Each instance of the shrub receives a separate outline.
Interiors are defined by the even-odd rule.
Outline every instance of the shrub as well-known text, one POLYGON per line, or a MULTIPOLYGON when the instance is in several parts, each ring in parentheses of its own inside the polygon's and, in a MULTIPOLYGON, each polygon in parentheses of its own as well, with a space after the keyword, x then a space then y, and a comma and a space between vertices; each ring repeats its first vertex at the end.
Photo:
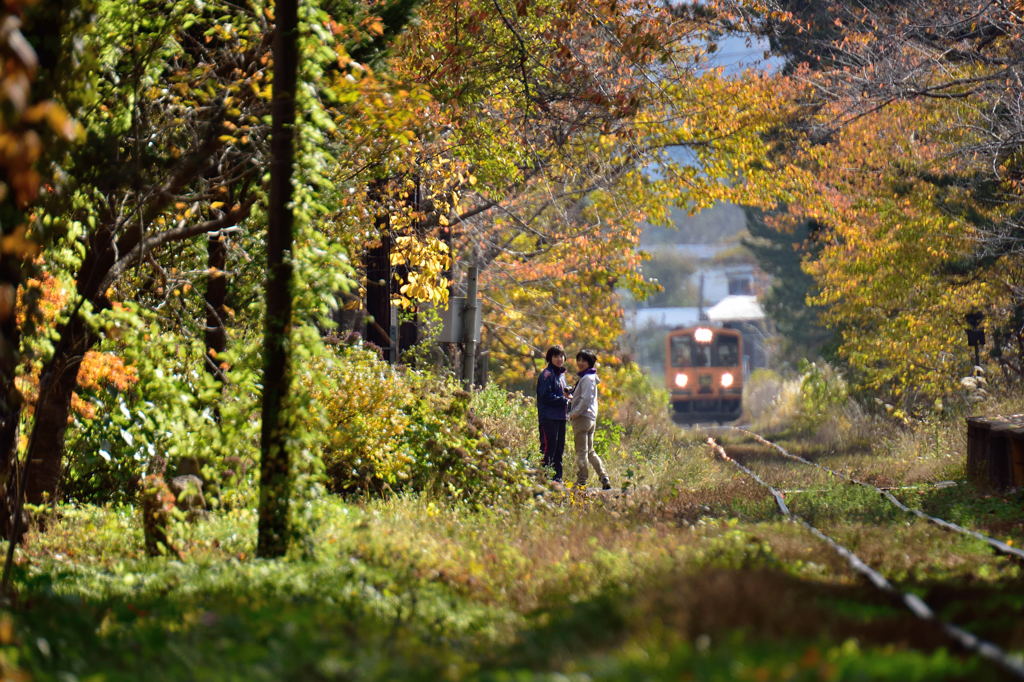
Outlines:
POLYGON ((743 404, 749 420, 760 421, 766 418, 777 406, 777 400, 780 395, 783 385, 783 378, 773 370, 765 368, 758 368, 753 371, 745 382, 743 404))
POLYGON ((379 360, 374 352, 360 348, 340 346, 311 359, 298 379, 309 394, 311 409, 299 413, 306 429, 324 429, 319 442, 329 489, 343 494, 358 492, 376 494, 409 490, 424 491, 474 503, 523 493, 531 483, 527 463, 529 447, 528 413, 523 400, 494 387, 475 398, 448 380, 423 372, 393 367, 379 360))
POLYGON ((862 409, 851 400, 846 382, 839 372, 826 363, 801 362, 800 376, 784 380, 773 372, 757 372, 751 377, 746 390, 747 407, 757 429, 772 432, 789 431, 808 434, 820 432, 831 440, 838 439, 852 431, 860 431, 859 427, 866 419, 862 409))
MULTIPOLYGON (((310 359, 297 379, 305 383, 313 404, 319 407, 321 415, 310 413, 300 414, 299 418, 311 422, 321 416, 323 432, 320 445, 329 487, 336 492, 370 491, 379 492, 388 487, 395 487, 408 478, 411 458, 402 448, 402 436, 409 424, 408 407, 414 401, 401 375, 391 366, 379 360, 374 352, 357 347, 337 346, 310 359)), ((305 424, 305 428, 316 428, 318 424, 305 424)))
POLYGON ((629 363, 621 366, 604 368, 600 370, 602 392, 600 410, 603 415, 612 417, 618 422, 627 425, 654 415, 658 418, 668 413, 669 397, 665 388, 653 384, 650 377, 636 364, 629 363))
POLYGON ((258 420, 252 419, 257 407, 259 340, 235 339, 232 350, 221 357, 231 368, 229 381, 222 386, 204 369, 203 358, 206 351, 202 340, 181 335, 163 327, 153 313, 123 307, 108 311, 104 320, 119 331, 102 341, 97 350, 115 355, 138 380, 130 384, 79 386, 79 403, 89 408, 77 411, 68 429, 66 465, 61 490, 71 500, 101 504, 130 502, 136 497, 138 482, 148 462, 156 455, 167 459, 169 473, 175 473, 183 464, 203 471, 208 501, 216 505, 243 506, 254 504, 253 467, 258 450, 258 420))
POLYGON ((537 418, 535 400, 517 391, 509 392, 495 383, 490 383, 487 387, 475 393, 471 401, 471 407, 482 423, 484 432, 501 441, 515 457, 529 459, 537 449, 537 418))
POLYGON ((420 374, 415 400, 408 408, 410 423, 402 438, 411 460, 409 486, 416 490, 426 490, 455 499, 477 504, 504 499, 521 499, 533 484, 529 462, 524 456, 514 454, 499 435, 487 432, 487 426, 470 406, 471 395, 451 383, 420 374))
POLYGON ((820 425, 829 417, 833 409, 846 403, 850 399, 847 384, 839 372, 826 363, 802 362, 801 367, 798 419, 802 426, 813 427, 820 425))

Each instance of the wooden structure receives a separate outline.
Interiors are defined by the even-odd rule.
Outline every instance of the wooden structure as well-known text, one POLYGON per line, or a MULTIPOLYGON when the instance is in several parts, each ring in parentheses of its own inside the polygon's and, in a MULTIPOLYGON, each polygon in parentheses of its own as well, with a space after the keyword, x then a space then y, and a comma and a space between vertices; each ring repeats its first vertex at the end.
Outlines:
POLYGON ((968 440, 967 469, 968 478, 979 487, 1001 490, 1024 485, 1024 414, 1007 416, 987 417, 967 417, 967 436, 968 440))

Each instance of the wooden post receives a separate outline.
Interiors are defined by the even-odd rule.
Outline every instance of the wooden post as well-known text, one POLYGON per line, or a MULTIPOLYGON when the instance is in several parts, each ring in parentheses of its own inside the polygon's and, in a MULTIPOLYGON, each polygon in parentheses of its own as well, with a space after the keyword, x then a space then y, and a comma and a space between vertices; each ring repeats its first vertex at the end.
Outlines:
POLYGON ((378 226, 381 230, 381 244, 367 251, 365 256, 366 270, 366 299, 365 304, 367 316, 365 335, 366 341, 380 347, 384 361, 394 362, 394 351, 397 340, 392 338, 391 321, 391 290, 392 272, 390 260, 391 238, 387 228, 387 217, 378 217, 378 226))
POLYGON ((1007 417, 998 418, 968 417, 967 422, 968 450, 967 457, 967 477, 980 488, 1002 490, 1012 487, 1024 485, 1024 415, 1014 415, 1007 417))
POLYGON ((394 336, 392 326, 391 294, 394 274, 391 264, 392 239, 390 217, 384 208, 384 201, 387 179, 377 179, 370 184, 368 192, 371 202, 379 205, 375 227, 381 243, 363 253, 366 278, 365 297, 366 324, 365 329, 365 340, 381 349, 383 360, 394 363, 397 355, 397 340, 394 336))
MULTIPOLYGON (((225 352, 227 343, 225 319, 226 313, 227 279, 224 271, 226 267, 227 251, 223 230, 218 230, 207 234, 207 274, 205 298, 206 310, 206 325, 204 337, 206 349, 205 360, 205 368, 217 381, 224 383, 226 377, 221 367, 220 355, 225 352)), ((215 411, 219 422, 219 408, 215 405, 215 411)))

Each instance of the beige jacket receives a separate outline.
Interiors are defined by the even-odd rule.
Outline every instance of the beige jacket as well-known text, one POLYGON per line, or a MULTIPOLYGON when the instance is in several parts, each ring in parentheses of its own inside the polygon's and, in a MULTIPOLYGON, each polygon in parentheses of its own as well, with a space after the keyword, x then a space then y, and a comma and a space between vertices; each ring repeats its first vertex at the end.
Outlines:
POLYGON ((580 376, 573 393, 568 416, 570 420, 580 416, 584 416, 591 420, 596 421, 598 413, 598 397, 597 386, 599 380, 595 372, 589 370, 580 376))

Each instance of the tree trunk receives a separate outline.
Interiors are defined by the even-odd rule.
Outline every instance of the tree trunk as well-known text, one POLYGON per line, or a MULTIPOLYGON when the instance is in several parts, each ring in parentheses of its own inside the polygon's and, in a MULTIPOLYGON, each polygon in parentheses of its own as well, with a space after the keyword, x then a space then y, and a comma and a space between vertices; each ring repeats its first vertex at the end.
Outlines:
MULTIPOLYGON (((3 537, 10 538, 14 535, 14 516, 17 512, 19 494, 16 474, 18 429, 21 412, 22 398, 14 383, 20 342, 20 332, 14 312, 14 294, 8 294, 11 305, 0 312, 0 384, 0 527, 3 537)), ((10 254, 0 254, 0 295, 17 290, 22 277, 21 261, 10 254)))
POLYGON ((277 0, 275 7, 276 26, 273 45, 273 88, 271 146, 271 173, 268 212, 268 265, 261 445, 261 468, 257 556, 274 557, 283 555, 287 549, 288 537, 289 480, 289 454, 286 448, 287 418, 284 402, 290 387, 290 369, 287 345, 292 315, 292 275, 291 256, 294 218, 291 208, 294 149, 295 98, 298 64, 298 0, 277 0))
POLYGON ((27 458, 26 500, 37 505, 56 495, 62 469, 65 436, 69 418, 71 397, 77 383, 77 375, 84 355, 99 339, 77 313, 64 325, 52 358, 44 367, 40 377, 39 392, 27 458))
POLYGON ((225 272, 227 250, 223 234, 219 231, 208 234, 207 251, 207 263, 208 275, 205 295, 206 311, 205 343, 206 349, 206 369, 214 378, 223 383, 225 379, 224 371, 220 367, 222 360, 220 356, 226 349, 225 309, 227 290, 227 281, 225 272))
MULTIPOLYGON (((382 208, 375 219, 375 226, 380 240, 380 244, 364 252, 364 265, 366 276, 365 299, 366 321, 365 340, 381 349, 382 357, 386 362, 394 362, 397 358, 397 347, 398 339, 393 338, 393 330, 391 326, 391 295, 393 275, 391 264, 391 245, 390 218, 382 208)), ((381 202, 385 180, 376 180, 369 188, 370 198, 381 202)))
MULTIPOLYGON (((412 349, 419 341, 419 320, 418 311, 414 309, 408 317, 400 322, 398 328, 397 351, 397 358, 401 360, 403 352, 412 349)), ((414 176, 414 188, 405 195, 405 204, 417 215, 421 210, 421 203, 420 180, 418 176, 414 176)), ((411 271, 408 265, 402 264, 395 268, 395 273, 393 286, 400 291, 402 287, 408 283, 411 271)), ((412 232, 420 239, 424 236, 422 226, 418 219, 411 226, 412 232)))
POLYGON ((381 243, 366 252, 365 256, 366 282, 366 299, 365 304, 367 316, 366 327, 366 341, 380 348, 385 361, 394 362, 393 352, 397 339, 392 339, 391 318, 391 305, 390 296, 391 292, 392 272, 390 261, 390 237, 385 228, 380 235, 381 243))
MULTIPOLYGON (((40 375, 39 392, 28 448, 26 470, 26 500, 36 505, 56 495, 62 469, 65 434, 67 430, 71 398, 77 383, 77 374, 85 354, 100 339, 75 309, 60 330, 53 354, 44 366, 40 375)), ((90 236, 86 254, 76 276, 77 294, 80 298, 91 303, 94 311, 98 312, 109 307, 109 302, 99 289, 105 276, 115 261, 115 248, 112 233, 109 229, 101 229, 90 236)))

